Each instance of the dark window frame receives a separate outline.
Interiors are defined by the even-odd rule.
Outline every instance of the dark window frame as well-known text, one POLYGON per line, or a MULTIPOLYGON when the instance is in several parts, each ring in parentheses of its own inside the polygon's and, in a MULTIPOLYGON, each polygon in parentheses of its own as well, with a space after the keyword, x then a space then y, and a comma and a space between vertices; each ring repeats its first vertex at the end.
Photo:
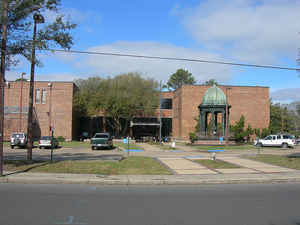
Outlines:
POLYGON ((173 103, 172 98, 161 98, 160 101, 160 109, 172 109, 173 107, 173 103))

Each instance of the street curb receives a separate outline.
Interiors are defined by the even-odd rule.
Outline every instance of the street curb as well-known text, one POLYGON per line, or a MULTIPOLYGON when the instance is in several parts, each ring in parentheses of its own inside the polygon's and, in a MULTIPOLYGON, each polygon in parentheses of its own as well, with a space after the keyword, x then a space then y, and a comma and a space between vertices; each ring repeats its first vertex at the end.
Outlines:
POLYGON ((52 177, 32 176, 25 177, 21 176, 10 176, 0 177, 0 183, 30 184, 77 184, 100 185, 194 185, 217 184, 242 184, 265 183, 285 183, 300 182, 300 176, 296 177, 290 177, 286 178, 282 177, 262 177, 260 178, 256 177, 232 178, 220 179, 204 177, 204 178, 189 176, 184 176, 180 175, 173 178, 174 175, 169 175, 169 178, 161 177, 159 175, 154 177, 145 175, 133 176, 129 176, 125 175, 121 176, 94 176, 86 178, 66 177, 63 175, 56 174, 52 177))

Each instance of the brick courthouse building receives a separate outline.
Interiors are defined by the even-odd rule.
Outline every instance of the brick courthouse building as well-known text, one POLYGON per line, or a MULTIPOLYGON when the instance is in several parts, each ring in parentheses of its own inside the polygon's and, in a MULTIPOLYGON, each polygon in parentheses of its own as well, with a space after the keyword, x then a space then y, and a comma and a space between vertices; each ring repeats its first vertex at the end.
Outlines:
MULTIPOLYGON (((105 130, 112 132, 111 130, 104 128, 103 117, 78 118, 74 115, 73 104, 73 97, 77 87, 73 82, 52 82, 36 81, 34 87, 34 135, 36 137, 49 135, 49 125, 52 124, 55 136, 62 136, 67 140, 78 139, 81 133, 86 131, 91 135, 97 132, 101 132, 105 130)), ((197 85, 184 85, 173 92, 162 92, 161 97, 161 111, 157 110, 156 115, 151 118, 139 118, 133 123, 142 125, 133 126, 131 132, 133 136, 143 135, 143 133, 149 133, 153 136, 158 136, 159 128, 159 114, 161 115, 162 121, 162 136, 170 136, 180 139, 189 139, 189 132, 194 132, 197 123, 195 118, 199 118, 200 112, 198 106, 203 103, 203 99, 207 92, 213 86, 197 85), (154 124, 154 126, 146 126, 147 123, 154 124)), ((245 121, 247 127, 249 123, 252 128, 268 128, 270 119, 269 87, 251 86, 226 86, 220 85, 218 88, 226 102, 230 105, 229 121, 231 125, 239 120, 242 114, 245 116, 245 121)), ((21 87, 22 81, 8 82, 5 88, 5 97, 4 138, 8 140, 12 132, 27 132, 28 99, 29 97, 29 82, 23 82, 23 87, 21 87)), ((222 121, 221 115, 217 115, 218 121, 222 121)))
MULTIPOLYGON (((258 128, 260 129, 269 127, 270 117, 269 88, 268 87, 254 86, 226 86, 220 85, 218 87, 225 97, 225 101, 230 106, 229 115, 229 123, 233 125, 238 121, 243 114, 245 117, 245 128, 250 124, 252 128, 258 128)), ((189 133, 195 131, 196 122, 195 118, 199 118, 199 110, 198 106, 203 103, 203 99, 209 88, 215 88, 211 86, 199 85, 184 85, 180 88, 179 88, 173 92, 169 92, 163 93, 163 98, 172 102, 172 109, 162 110, 163 112, 166 111, 164 117, 169 117, 172 121, 172 127, 171 131, 174 138, 185 139, 189 139, 189 133)), ((222 121, 221 115, 217 115, 218 121, 222 121)), ((215 96, 209 96, 213 98, 215 96)))
MULTIPOLYGON (((73 111, 73 98, 76 87, 73 82, 53 82, 35 81, 34 83, 33 118, 34 123, 33 134, 36 138, 43 136, 47 136, 50 134, 49 129, 50 122, 54 129, 54 133, 55 137, 62 136, 67 140, 71 140, 77 137, 77 133, 76 120, 73 111)), ((8 140, 12 132, 23 132, 27 133, 27 125, 29 96, 29 86, 30 82, 12 81, 8 81, 5 88, 4 125, 4 136, 5 140, 8 140)))

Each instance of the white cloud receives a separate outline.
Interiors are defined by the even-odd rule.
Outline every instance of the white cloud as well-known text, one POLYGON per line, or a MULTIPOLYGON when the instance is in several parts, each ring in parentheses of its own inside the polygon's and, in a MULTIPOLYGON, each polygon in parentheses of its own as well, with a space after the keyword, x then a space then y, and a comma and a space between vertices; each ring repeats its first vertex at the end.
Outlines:
POLYGON ((300 88, 287 88, 285 89, 280 89, 271 93, 271 96, 272 100, 280 102, 285 102, 300 101, 300 88))
MULTIPOLYGON (((150 77, 158 80, 167 81, 171 74, 177 71, 177 69, 182 68, 186 69, 193 74, 197 81, 202 82, 212 78, 216 79, 219 82, 225 82, 231 79, 231 68, 227 66, 211 64, 191 62, 175 61, 152 59, 146 59, 126 57, 91 55, 84 60, 80 62, 81 66, 84 67, 91 68, 90 72, 105 75, 113 76, 121 73, 134 72, 140 72, 146 77, 150 77)), ((123 41, 106 45, 91 47, 88 51, 131 54, 151 56, 174 57, 213 60, 217 60, 221 58, 216 54, 180 47, 169 44, 165 44, 154 42, 127 42, 123 41)))
POLYGON ((63 73, 47 73, 43 74, 43 73, 36 74, 35 79, 35 80, 42 81, 73 81, 74 79, 78 79, 82 77, 82 76, 74 74, 69 73, 65 73, 61 72, 63 73))
MULTIPOLYGON (((40 73, 36 72, 34 77, 35 81, 73 81, 74 79, 78 79, 83 77, 82 76, 78 74, 64 73, 66 72, 56 73, 40 73)), ((17 71, 7 71, 6 74, 6 80, 9 81, 13 81, 19 78, 20 78, 21 72, 17 71)), ((26 73, 24 77, 25 79, 30 80, 30 74, 26 73)))
POLYGON ((228 1, 210 0, 202 3, 194 9, 187 9, 182 11, 183 23, 195 39, 205 47, 217 49, 221 52, 228 52, 230 56, 236 60, 241 60, 250 62, 269 63, 276 62, 283 57, 288 57, 296 60, 298 47, 300 47, 300 22, 299 17, 300 5, 300 1, 296 0, 287 0, 283 1, 275 0, 258 1, 252 0, 236 0, 228 1))

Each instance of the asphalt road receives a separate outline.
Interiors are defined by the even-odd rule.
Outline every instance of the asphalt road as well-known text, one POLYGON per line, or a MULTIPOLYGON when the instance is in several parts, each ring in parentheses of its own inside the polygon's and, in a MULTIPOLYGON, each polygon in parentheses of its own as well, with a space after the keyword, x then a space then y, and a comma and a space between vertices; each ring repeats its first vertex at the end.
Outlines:
POLYGON ((286 225, 291 224, 300 225, 300 183, 296 184, 225 185, 181 186, 150 186, 146 187, 136 186, 100 186, 76 185, 31 185, 9 184, 0 184, 0 225, 55 225, 71 224, 76 225, 162 225, 197 225, 201 224, 208 225, 212 224, 233 225, 252 225, 256 224, 263 225, 286 225))

